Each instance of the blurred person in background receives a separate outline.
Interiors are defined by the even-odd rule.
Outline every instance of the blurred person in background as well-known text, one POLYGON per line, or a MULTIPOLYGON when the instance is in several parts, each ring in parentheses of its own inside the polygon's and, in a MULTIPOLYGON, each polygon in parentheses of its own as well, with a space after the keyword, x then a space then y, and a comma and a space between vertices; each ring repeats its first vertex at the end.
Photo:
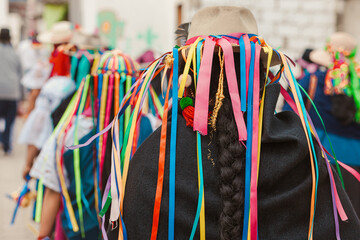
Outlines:
POLYGON ((27 91, 26 97, 27 99, 24 106, 23 104, 20 109, 26 118, 29 114, 35 107, 35 102, 36 98, 39 94, 41 88, 44 84, 49 78, 52 67, 49 61, 49 57, 50 53, 49 49, 45 47, 45 45, 40 43, 37 39, 37 33, 30 33, 28 38, 20 42, 17 48, 17 51, 19 55, 23 69, 23 76, 20 83, 24 86, 27 91))
MULTIPOLYGON (((360 173, 360 65, 355 59, 357 47, 355 39, 350 34, 342 32, 336 32, 328 39, 325 49, 318 49, 306 52, 303 57, 307 62, 306 66, 301 66, 307 69, 299 80, 299 83, 306 92, 302 92, 303 99, 323 146, 340 161, 352 167, 360 173), (315 107, 311 104, 314 103, 315 107)), ((359 184, 353 176, 343 169, 341 169, 345 189, 356 211, 358 216, 360 216, 360 197, 359 184)), ((286 103, 283 110, 291 110, 290 106, 286 103)), ((335 166, 335 161, 331 162, 335 166)))
POLYGON ((1 140, 5 154, 9 154, 11 151, 11 130, 16 116, 17 110, 17 102, 22 98, 22 92, 21 88, 20 81, 22 74, 22 69, 21 65, 20 60, 13 47, 11 44, 10 30, 6 28, 2 28, 0 31, 0 97, 0 118, 3 118, 5 121, 5 127, 4 131, 0 133, 1 135, 1 140))
MULTIPOLYGON (((38 48, 36 49, 38 61, 33 60, 28 72, 22 81, 23 85, 30 90, 28 98, 28 103, 27 116, 34 108, 36 99, 40 93, 41 88, 50 77, 57 76, 70 76, 70 57, 63 52, 59 50, 59 46, 60 46, 69 42, 72 36, 72 26, 70 22, 66 21, 56 22, 52 27, 51 30, 40 33, 32 44, 33 48, 38 48), (48 44, 52 45, 51 53, 46 62, 42 61, 41 58, 47 55, 46 50, 44 51, 43 47, 39 49, 38 42, 42 45, 48 44)), ((28 58, 35 54, 27 54, 28 58)))
POLYGON ((53 44, 53 49, 49 61, 51 65, 51 71, 48 71, 49 75, 43 80, 38 82, 44 82, 32 90, 30 101, 34 101, 29 106, 34 106, 29 115, 19 137, 19 143, 23 144, 27 144, 26 162, 23 171, 23 178, 26 179, 26 177, 29 173, 34 161, 46 140, 51 134, 53 130, 51 119, 51 114, 60 103, 62 99, 66 98, 73 90, 73 85, 70 76, 70 58, 58 47, 69 42, 73 33, 71 23, 66 21, 62 21, 54 24, 51 30, 46 32, 40 33, 38 37, 39 42, 46 44, 53 44), (64 82, 64 88, 57 88, 56 82, 60 83, 64 82))

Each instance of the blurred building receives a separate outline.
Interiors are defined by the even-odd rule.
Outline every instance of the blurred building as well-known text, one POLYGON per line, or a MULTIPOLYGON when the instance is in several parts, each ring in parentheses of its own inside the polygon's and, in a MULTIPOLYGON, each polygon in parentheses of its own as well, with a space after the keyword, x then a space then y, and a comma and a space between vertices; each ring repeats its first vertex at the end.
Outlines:
POLYGON ((358 27, 360 23, 360 0, 223 0, 219 1, 215 0, 202 0, 202 6, 217 5, 241 5, 250 8, 253 12, 258 22, 259 28, 259 34, 266 39, 266 41, 274 47, 278 47, 286 52, 291 57, 299 57, 305 48, 309 47, 316 48, 320 48, 324 47, 326 38, 335 31, 346 31, 353 35, 357 40, 360 46, 360 28, 358 27))
POLYGON ((109 44, 113 47, 115 45, 127 53, 135 57, 140 55, 147 50, 151 50, 157 53, 161 53, 171 50, 174 44, 174 33, 178 24, 189 19, 193 13, 200 7, 200 0, 158 0, 154 1, 140 0, 104 0, 100 1, 96 0, 69 0, 69 16, 72 22, 80 24, 84 30, 90 32, 97 28, 100 33, 107 38, 109 44))
POLYGON ((175 43, 174 32, 178 24, 190 21, 194 13, 202 7, 214 5, 231 5, 244 6, 250 8, 258 21, 260 35, 275 48, 280 48, 294 58, 298 57, 304 48, 310 47, 315 48, 323 47, 328 36, 335 31, 344 30, 354 35, 360 43, 360 28, 356 27, 360 24, 360 0, 354 0, 151 0, 20 0, 0 0, 0 26, 10 26, 16 41, 26 37, 28 33, 34 30, 41 31, 50 27, 54 21, 66 19, 81 26, 88 33, 98 32, 105 38, 110 46, 119 48, 136 58, 147 50, 151 50, 158 54, 171 50, 175 43))
POLYGON ((128 1, 124 0, 70 0, 70 12, 74 12, 84 27, 90 30, 97 25, 102 32, 102 26, 107 26, 99 23, 99 16, 114 13, 118 22, 113 21, 118 28, 117 34, 118 38, 117 43, 119 47, 133 56, 137 56, 148 48, 160 52, 169 51, 174 44, 174 32, 178 24, 182 22, 188 22, 196 11, 202 7, 216 5, 229 5, 244 6, 250 8, 258 21, 260 35, 273 47, 281 49, 294 58, 299 57, 305 48, 323 48, 326 38, 335 31, 344 30, 354 35, 360 43, 360 28, 356 27, 360 24, 360 0, 354 0, 195 0, 159 0, 155 1, 137 0, 128 1), (71 7, 75 1, 80 12, 71 7), (79 19, 79 12, 82 13, 79 19))
POLYGON ((340 30, 348 32, 352 34, 356 37, 358 43, 360 46, 360 26, 359 28, 360 20, 360 1, 358 0, 348 0, 340 2, 343 4, 340 7, 341 11, 338 12, 337 25, 338 30, 340 30))

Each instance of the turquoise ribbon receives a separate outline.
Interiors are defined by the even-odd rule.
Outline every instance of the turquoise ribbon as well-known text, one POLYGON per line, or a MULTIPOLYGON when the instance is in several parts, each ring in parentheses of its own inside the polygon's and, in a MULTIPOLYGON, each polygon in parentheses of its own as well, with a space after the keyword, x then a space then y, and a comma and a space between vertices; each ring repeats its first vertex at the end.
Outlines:
MULTIPOLYGON (((319 173, 317 160, 316 153, 314 146, 313 140, 312 138, 312 134, 310 130, 309 123, 307 117, 305 106, 302 98, 300 97, 299 98, 299 100, 303 115, 305 121, 306 129, 308 133, 310 143, 314 158, 314 163, 316 172, 316 176, 315 185, 316 183, 315 189, 315 193, 314 210, 314 214, 312 220, 312 224, 311 233, 309 237, 310 240, 312 235, 313 230, 315 213, 316 209, 317 195, 318 187, 318 183, 319 173)), ((295 81, 295 92, 296 90, 298 96, 300 96, 301 96, 301 94, 297 81, 295 81)), ((291 75, 294 80, 295 78, 291 70, 290 71, 291 75)))
POLYGON ((337 170, 338 173, 343 187, 345 189, 344 183, 342 175, 338 162, 335 152, 330 139, 327 132, 325 125, 321 116, 316 106, 311 98, 303 87, 299 84, 298 85, 302 91, 306 96, 310 102, 311 102, 312 106, 316 112, 322 124, 323 128, 324 131, 330 146, 333 156, 337 170))
POLYGON ((250 190, 251 168, 251 163, 252 141, 252 136, 253 114, 253 87, 254 77, 255 47, 253 42, 250 42, 251 50, 251 57, 249 73, 248 99, 247 118, 247 132, 248 136, 246 146, 245 175, 245 192, 244 211, 244 215, 243 234, 242 239, 247 239, 248 231, 249 220, 250 206, 250 190))
POLYGON ((178 100, 178 66, 179 62, 178 55, 178 49, 173 47, 173 55, 174 59, 173 68, 173 79, 172 86, 173 84, 172 92, 173 90, 172 99, 172 111, 171 128, 170 151, 170 158, 169 181, 169 208, 168 229, 168 239, 170 240, 174 239, 174 229, 175 207, 175 178, 176 156, 176 146, 177 124, 178 100))
POLYGON ((196 78, 196 83, 197 83, 200 66, 201 56, 201 48, 205 40, 201 40, 197 45, 196 52, 196 73, 197 71, 196 78))
POLYGON ((198 201, 197 210, 195 218, 193 225, 191 234, 189 239, 191 240, 193 239, 196 232, 197 227, 200 216, 201 209, 202 205, 203 189, 203 173, 202 160, 201 141, 201 136, 197 130, 197 149, 198 163, 200 179, 200 183, 198 201))
POLYGON ((240 54, 240 93, 241 107, 241 111, 244 112, 246 111, 246 67, 245 52, 246 54, 245 47, 245 43, 243 38, 242 36, 239 40, 240 54))

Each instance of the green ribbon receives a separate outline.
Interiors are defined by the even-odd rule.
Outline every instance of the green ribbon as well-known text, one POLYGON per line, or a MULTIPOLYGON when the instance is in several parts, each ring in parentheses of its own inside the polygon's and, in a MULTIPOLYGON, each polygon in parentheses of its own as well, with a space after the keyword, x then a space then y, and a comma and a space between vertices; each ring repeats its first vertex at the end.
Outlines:
POLYGON ((108 210, 111 204, 112 199, 111 194, 111 189, 110 189, 105 203, 104 206, 99 213, 99 216, 102 218, 108 210))
POLYGON ((329 142, 329 143, 334 159, 337 170, 338 173, 343 187, 345 189, 343 178, 340 169, 335 152, 332 145, 331 141, 329 137, 324 123, 322 117, 321 117, 319 112, 311 98, 307 93, 305 89, 299 84, 298 85, 303 92, 309 100, 311 103, 319 118, 321 122, 326 136, 329 142))
MULTIPOLYGON (((82 238, 85 238, 84 220, 83 217, 82 196, 81 176, 80 159, 80 149, 78 148, 74 150, 73 154, 74 158, 74 171, 75 183, 76 197, 76 201, 78 208, 80 223, 81 234, 82 238)), ((85 83, 81 98, 79 107, 77 111, 77 116, 75 121, 74 138, 74 145, 78 145, 79 143, 78 132, 78 125, 79 115, 83 112, 85 105, 89 88, 90 82, 90 75, 86 75, 88 76, 85 79, 85 83)))
POLYGON ((349 64, 350 78, 350 87, 352 95, 353 98, 356 106, 356 110, 355 119, 356 122, 360 122, 360 87, 359 78, 355 68, 355 65, 353 60, 350 60, 349 64))

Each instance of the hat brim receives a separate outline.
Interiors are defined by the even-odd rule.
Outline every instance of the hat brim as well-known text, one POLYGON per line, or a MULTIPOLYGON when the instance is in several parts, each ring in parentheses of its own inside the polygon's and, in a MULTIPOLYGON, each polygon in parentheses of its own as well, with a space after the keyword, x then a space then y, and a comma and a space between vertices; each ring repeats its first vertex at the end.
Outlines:
POLYGON ((52 32, 42 32, 44 33, 40 33, 37 38, 40 43, 50 43, 52 34, 50 33, 52 32))
POLYGON ((328 67, 331 63, 331 55, 327 52, 325 50, 319 49, 315 49, 317 50, 314 50, 310 53, 309 57, 311 61, 322 66, 328 67))
POLYGON ((50 31, 45 32, 41 33, 38 36, 38 40, 40 43, 44 43, 57 44, 69 42, 72 36, 72 32, 70 31, 66 32, 65 34, 59 35, 54 34, 50 31))

